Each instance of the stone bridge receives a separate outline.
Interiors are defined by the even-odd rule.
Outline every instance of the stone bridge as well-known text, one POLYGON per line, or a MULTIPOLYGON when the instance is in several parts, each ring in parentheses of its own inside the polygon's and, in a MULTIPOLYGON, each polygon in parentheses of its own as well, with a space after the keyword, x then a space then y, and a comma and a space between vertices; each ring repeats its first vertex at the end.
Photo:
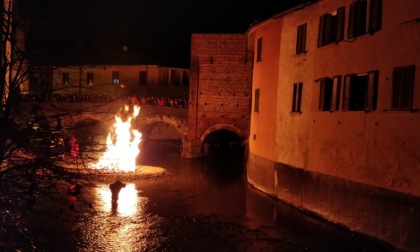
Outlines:
MULTIPOLYGON (((125 106, 127 102, 118 100, 110 103, 76 103, 56 102, 28 103, 24 104, 26 110, 46 119, 50 127, 63 129, 68 134, 76 137, 81 145, 88 145, 94 143, 105 144, 107 136, 115 121, 115 117, 125 106)), ((140 113, 136 118, 132 125, 142 133, 142 143, 147 143, 148 140, 174 140, 182 142, 181 156, 187 158, 193 158, 202 156, 202 149, 207 137, 215 132, 226 130, 238 136, 245 145, 247 141, 245 132, 241 129, 232 124, 228 124, 214 121, 200 134, 196 137, 189 136, 188 113, 188 108, 175 108, 167 106, 147 105, 141 105, 140 113)))
MULTIPOLYGON (((47 117, 50 125, 57 128, 61 127, 65 128, 81 142, 94 141, 100 143, 105 143, 106 137, 114 122, 115 117, 124 107, 126 103, 122 101, 117 101, 106 104, 98 103, 31 103, 32 107, 26 108, 33 110, 35 114, 41 111, 40 115, 47 117)), ((143 133, 143 142, 151 139, 151 134, 156 127, 165 128, 166 136, 172 140, 178 140, 182 142, 182 147, 181 156, 185 157, 189 157, 191 151, 189 147, 187 135, 188 133, 188 108, 175 108, 166 106, 148 105, 141 105, 140 113, 136 118, 132 126, 143 133)))

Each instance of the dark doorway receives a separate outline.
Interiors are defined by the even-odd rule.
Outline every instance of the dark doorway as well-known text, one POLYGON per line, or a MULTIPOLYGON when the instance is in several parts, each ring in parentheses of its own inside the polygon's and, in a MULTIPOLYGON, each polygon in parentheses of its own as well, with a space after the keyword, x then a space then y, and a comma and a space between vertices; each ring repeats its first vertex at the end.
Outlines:
POLYGON ((227 160, 238 161, 243 161, 245 154, 245 147, 242 138, 233 132, 228 130, 218 130, 208 135, 205 139, 202 145, 202 155, 207 158, 215 160, 222 160, 229 161, 227 160))

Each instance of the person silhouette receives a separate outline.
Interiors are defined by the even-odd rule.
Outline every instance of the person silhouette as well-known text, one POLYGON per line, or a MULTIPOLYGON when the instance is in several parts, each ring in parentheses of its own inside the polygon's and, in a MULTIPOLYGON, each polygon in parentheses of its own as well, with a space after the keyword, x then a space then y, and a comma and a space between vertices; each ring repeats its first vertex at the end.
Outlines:
POLYGON ((113 183, 109 185, 110 191, 111 189, 112 202, 113 204, 117 203, 119 197, 119 193, 121 190, 121 189, 126 187, 126 184, 121 182, 121 181, 118 180, 113 183))

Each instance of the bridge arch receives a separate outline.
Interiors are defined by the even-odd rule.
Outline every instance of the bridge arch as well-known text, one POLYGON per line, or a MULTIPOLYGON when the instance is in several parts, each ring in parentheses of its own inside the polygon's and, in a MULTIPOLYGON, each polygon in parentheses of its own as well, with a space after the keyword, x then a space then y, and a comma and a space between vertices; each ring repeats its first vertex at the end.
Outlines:
MULTIPOLYGON (((211 148, 212 140, 214 141, 215 137, 220 139, 221 136, 227 137, 231 140, 236 141, 234 148, 236 149, 235 154, 236 158, 245 158, 245 155, 247 147, 246 145, 247 141, 246 137, 241 130, 236 127, 232 125, 226 124, 217 124, 210 127, 201 135, 199 139, 200 155, 205 156, 209 155, 209 148, 211 148), (239 153, 238 151, 239 146, 239 153)), ((231 152, 233 150, 229 147, 230 148, 221 151, 231 152)), ((220 144, 233 144, 231 143, 225 143, 220 144)), ((232 154, 234 153, 229 153, 232 154)))
POLYGON ((186 144, 188 140, 187 139, 188 128, 187 121, 178 117, 173 116, 161 115, 153 115, 149 116, 142 116, 140 119, 136 120, 135 125, 134 127, 142 133, 150 130, 147 128, 154 124, 159 123, 163 123, 171 126, 177 131, 179 135, 181 140, 182 150, 183 151, 186 144))

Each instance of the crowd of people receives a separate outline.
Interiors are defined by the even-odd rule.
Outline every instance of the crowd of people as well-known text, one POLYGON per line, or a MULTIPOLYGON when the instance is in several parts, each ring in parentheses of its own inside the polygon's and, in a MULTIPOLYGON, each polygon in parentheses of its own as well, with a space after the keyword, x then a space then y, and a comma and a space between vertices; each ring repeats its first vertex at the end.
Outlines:
POLYGON ((150 105, 167 106, 177 108, 188 108, 188 99, 182 98, 167 97, 147 96, 135 97, 137 96, 125 97, 120 97, 112 96, 105 94, 61 94, 39 95, 34 95, 28 94, 22 96, 23 101, 34 102, 59 102, 78 103, 82 102, 97 103, 106 103, 114 101, 120 99, 131 99, 131 101, 135 100, 139 105, 150 105))

